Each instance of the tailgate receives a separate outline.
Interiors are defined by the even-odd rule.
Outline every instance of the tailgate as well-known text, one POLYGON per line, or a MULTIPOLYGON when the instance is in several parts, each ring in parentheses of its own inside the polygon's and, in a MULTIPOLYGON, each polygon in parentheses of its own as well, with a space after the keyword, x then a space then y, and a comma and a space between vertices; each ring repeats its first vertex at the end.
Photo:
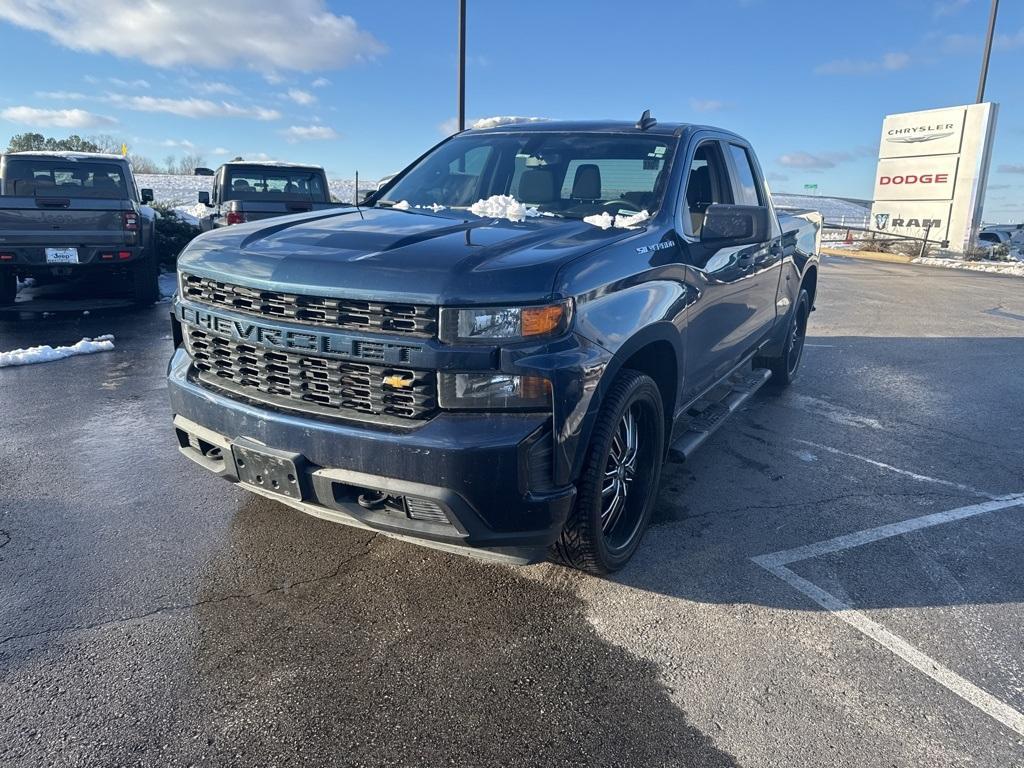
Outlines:
POLYGON ((135 233, 125 231, 123 213, 135 211, 132 204, 125 200, 54 197, 26 197, 0 196, 0 244, 15 246, 78 245, 114 245, 129 244, 135 242, 135 233))

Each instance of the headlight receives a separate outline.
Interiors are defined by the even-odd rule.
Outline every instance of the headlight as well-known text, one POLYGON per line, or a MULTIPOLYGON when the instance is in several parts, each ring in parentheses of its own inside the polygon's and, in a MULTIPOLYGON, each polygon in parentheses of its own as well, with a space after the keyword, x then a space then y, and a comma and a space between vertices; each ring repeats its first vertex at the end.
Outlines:
POLYGON ((439 377, 439 404, 441 408, 452 410, 478 410, 483 409, 506 410, 535 410, 551 408, 551 386, 549 381, 541 377, 518 375, 495 372, 479 373, 442 373, 439 377))
POLYGON ((514 341, 541 338, 560 334, 568 328, 572 312, 571 300, 566 300, 544 306, 467 308, 463 309, 442 309, 442 340, 446 342, 492 342, 498 340, 509 340, 514 341))

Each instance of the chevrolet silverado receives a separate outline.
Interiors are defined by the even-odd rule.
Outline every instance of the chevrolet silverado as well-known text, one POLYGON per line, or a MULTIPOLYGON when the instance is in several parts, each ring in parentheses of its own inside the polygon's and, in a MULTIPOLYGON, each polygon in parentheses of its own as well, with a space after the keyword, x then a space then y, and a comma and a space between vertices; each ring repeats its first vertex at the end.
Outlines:
POLYGON ((813 220, 776 214, 751 144, 731 132, 697 125, 657 123, 647 112, 639 122, 540 122, 464 131, 438 144, 358 206, 297 215, 203 234, 178 259, 179 294, 172 313, 175 350, 168 371, 175 432, 182 454, 225 479, 313 515, 451 551, 526 563, 549 557, 599 575, 621 568, 635 552, 651 517, 664 461, 685 459, 734 411, 765 384, 786 387, 797 374, 818 285, 818 225, 813 220))

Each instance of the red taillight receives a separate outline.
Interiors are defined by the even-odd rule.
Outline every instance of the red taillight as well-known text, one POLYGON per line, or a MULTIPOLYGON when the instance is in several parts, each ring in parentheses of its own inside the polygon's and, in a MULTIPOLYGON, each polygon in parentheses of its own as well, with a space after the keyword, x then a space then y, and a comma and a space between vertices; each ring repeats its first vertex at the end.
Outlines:
POLYGON ((132 253, 129 251, 118 251, 118 258, 121 260, 128 260, 132 257, 132 253))
POLYGON ((13 261, 15 257, 13 253, 0 253, 0 261, 13 261))
POLYGON ((123 228, 128 231, 138 231, 138 217, 136 213, 131 211, 125 211, 123 214, 123 228))
POLYGON ((237 211, 229 211, 226 215, 226 224, 231 225, 245 223, 245 217, 244 213, 237 211))

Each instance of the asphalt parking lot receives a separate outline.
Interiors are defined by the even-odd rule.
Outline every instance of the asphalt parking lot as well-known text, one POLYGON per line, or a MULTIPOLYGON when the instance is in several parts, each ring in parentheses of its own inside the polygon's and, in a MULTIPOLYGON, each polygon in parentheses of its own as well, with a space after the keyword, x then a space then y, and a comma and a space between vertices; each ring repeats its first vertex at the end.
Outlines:
POLYGON ((828 258, 824 265, 801 378, 786 394, 759 394, 688 464, 667 467, 655 523, 635 561, 613 579, 598 580, 548 564, 518 569, 479 563, 320 521, 217 481, 177 454, 162 376, 170 349, 167 307, 0 320, 0 350, 114 333, 116 351, 0 372, 0 765, 179 765, 1024 766, 1024 508, 1024 422, 1024 280, 828 258))

